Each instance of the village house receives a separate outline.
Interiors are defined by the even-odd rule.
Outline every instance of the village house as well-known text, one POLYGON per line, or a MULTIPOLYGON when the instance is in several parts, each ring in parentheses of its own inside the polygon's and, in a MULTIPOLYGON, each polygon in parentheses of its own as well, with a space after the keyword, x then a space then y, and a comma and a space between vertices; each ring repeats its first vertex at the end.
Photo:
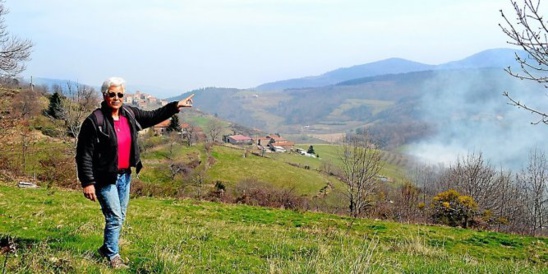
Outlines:
POLYGON ((271 134, 264 137, 259 137, 257 141, 257 145, 260 145, 265 147, 270 145, 271 146, 278 146, 288 150, 293 147, 295 143, 291 141, 289 141, 282 137, 278 134, 271 134))
POLYGON ((125 94, 125 95, 123 99, 124 104, 126 104, 133 105, 134 103, 134 95, 132 94, 125 94))
POLYGON ((153 126, 153 130, 156 135, 162 135, 166 133, 169 126, 171 122, 171 118, 153 126))
POLYGON ((243 135, 231 135, 226 137, 226 142, 231 144, 240 145, 249 145, 253 143, 253 139, 251 137, 243 135))

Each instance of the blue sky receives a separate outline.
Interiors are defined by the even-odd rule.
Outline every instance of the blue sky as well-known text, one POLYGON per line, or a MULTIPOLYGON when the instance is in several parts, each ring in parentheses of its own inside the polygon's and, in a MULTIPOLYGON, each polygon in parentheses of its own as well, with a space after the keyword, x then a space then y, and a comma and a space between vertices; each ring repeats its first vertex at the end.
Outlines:
POLYGON ((486 49, 508 47, 507 39, 498 26, 502 21, 499 10, 510 11, 510 1, 492 0, 423 0, 419 1, 325 0, 140 0, 4 0, 10 11, 6 18, 9 32, 19 37, 31 39, 36 45, 24 76, 29 76, 71 80, 90 85, 99 85, 108 76, 122 76, 130 86, 141 86, 145 92, 154 93, 153 87, 163 96, 173 96, 194 89, 213 86, 220 87, 250 88, 267 82, 316 75, 335 69, 396 57, 429 64, 438 64, 463 58, 486 49))

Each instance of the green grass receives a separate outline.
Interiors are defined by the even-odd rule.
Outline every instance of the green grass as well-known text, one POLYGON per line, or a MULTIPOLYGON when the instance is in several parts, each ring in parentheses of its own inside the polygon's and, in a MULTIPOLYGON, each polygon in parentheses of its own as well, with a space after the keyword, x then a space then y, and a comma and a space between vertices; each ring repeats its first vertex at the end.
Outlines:
MULTIPOLYGON (((121 237, 121 255, 131 261, 129 273, 546 273, 548 269, 548 239, 443 227, 408 225, 364 219, 353 219, 334 215, 215 203, 189 200, 138 198, 130 201, 127 221, 121 237)), ((20 189, 0 182, 0 239, 13 238, 17 246, 16 254, 2 255, 0 267, 6 262, 6 273, 112 273, 94 252, 101 243, 103 220, 98 204, 85 200, 79 191, 35 189, 20 189)))
MULTIPOLYGON (((199 193, 204 194, 209 190, 213 189, 215 182, 220 181, 227 187, 227 191, 235 190, 239 183, 250 180, 264 182, 276 189, 291 190, 293 194, 311 199, 321 193, 329 185, 326 196, 321 195, 321 199, 313 202, 340 209, 347 207, 346 202, 340 198, 346 192, 344 185, 337 177, 326 174, 325 170, 340 163, 338 147, 334 145, 314 144, 315 151, 321 158, 313 158, 294 153, 265 153, 266 157, 260 157, 249 153, 245 158, 243 148, 215 145, 211 154, 213 159, 206 173, 205 183, 199 193)), ((167 145, 157 147, 142 154, 145 167, 139 177, 142 181, 152 185, 160 185, 164 188, 167 195, 184 192, 198 195, 198 190, 185 187, 189 185, 188 179, 178 177, 172 178, 168 166, 173 162, 181 161, 188 162, 194 159, 200 159, 204 163, 208 161, 203 144, 188 147, 180 144, 173 147, 171 154, 167 145)), ((387 177, 396 185, 404 179, 399 166, 387 162, 380 174, 387 177)), ((310 145, 297 145, 297 147, 307 150, 310 145)))
MULTIPOLYGON (((240 182, 251 179, 268 183, 276 188, 291 189, 298 195, 303 195, 309 197, 316 195, 329 182, 339 184, 336 178, 325 175, 315 170, 305 170, 304 165, 300 167, 291 165, 287 162, 275 158, 279 155, 268 153, 265 158, 250 154, 245 158, 243 149, 224 146, 214 146, 212 153, 214 160, 207 172, 207 182, 212 188, 215 181, 220 181, 231 189, 240 182)), ((141 180, 155 184, 174 184, 166 167, 170 162, 169 158, 184 161, 190 160, 189 155, 199 159, 203 162, 207 161, 203 145, 188 147, 179 144, 173 151, 172 156, 167 152, 166 147, 155 149, 143 154, 143 160, 145 167, 140 175, 141 180)))
MULTIPOLYGON (((220 146, 216 146, 214 150, 213 156, 216 160, 215 164, 208 170, 209 178, 213 181, 220 180, 235 183, 247 178, 251 178, 266 182, 276 187, 290 189, 294 189, 297 194, 312 196, 318 193, 321 188, 325 186, 327 182, 335 180, 315 171, 293 166, 285 162, 276 160, 272 158, 261 157, 250 154, 244 158, 243 155, 243 150, 220 146)), ((270 157, 276 154, 266 154, 270 157)))
MULTIPOLYGON (((308 157, 300 157, 301 159, 308 158, 305 162, 312 167, 319 168, 324 161, 336 165, 341 165, 340 152, 341 147, 339 145, 323 144, 298 144, 294 147, 306 150, 312 145, 316 154, 320 156, 321 160, 311 159, 308 157)), ((391 152, 381 151, 382 155, 383 168, 380 172, 380 175, 392 178, 393 181, 399 181, 403 180, 405 176, 401 169, 406 163, 404 157, 400 154, 396 152, 391 152)))

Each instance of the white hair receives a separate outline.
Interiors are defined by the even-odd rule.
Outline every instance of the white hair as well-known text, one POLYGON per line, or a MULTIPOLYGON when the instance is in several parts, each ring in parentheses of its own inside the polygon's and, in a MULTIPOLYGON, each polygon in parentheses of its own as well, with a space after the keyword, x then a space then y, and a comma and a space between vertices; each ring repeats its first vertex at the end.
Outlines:
POLYGON ((111 86, 120 86, 125 92, 125 81, 123 78, 119 77, 110 77, 104 81, 101 87, 101 90, 102 94, 106 94, 111 86))

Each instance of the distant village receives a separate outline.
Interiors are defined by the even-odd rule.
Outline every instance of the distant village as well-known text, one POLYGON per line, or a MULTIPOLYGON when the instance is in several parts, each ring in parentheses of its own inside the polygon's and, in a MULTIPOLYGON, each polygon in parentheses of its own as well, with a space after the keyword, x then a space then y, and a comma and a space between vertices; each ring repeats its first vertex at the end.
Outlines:
POLYGON ((159 99, 151 95, 144 93, 140 91, 138 91, 134 94, 130 94, 130 93, 125 94, 124 101, 125 104, 131 105, 144 109, 154 109, 158 107, 166 105, 169 101, 159 99))
MULTIPOLYGON (((169 103, 167 100, 159 99, 154 96, 137 90, 135 94, 126 93, 124 97, 124 104, 135 106, 141 109, 149 110, 158 108, 165 105, 169 103)), ((166 133, 166 130, 170 123, 170 119, 169 119, 154 126, 152 129, 156 135, 162 135, 166 133)), ((182 130, 183 132, 187 131, 189 125, 185 123, 181 125, 182 130)), ((143 130, 145 131, 139 132, 142 134, 148 133, 148 129, 143 130)), ((201 132, 201 129, 198 130, 201 132)), ((205 135, 202 137, 205 138, 205 135)))

